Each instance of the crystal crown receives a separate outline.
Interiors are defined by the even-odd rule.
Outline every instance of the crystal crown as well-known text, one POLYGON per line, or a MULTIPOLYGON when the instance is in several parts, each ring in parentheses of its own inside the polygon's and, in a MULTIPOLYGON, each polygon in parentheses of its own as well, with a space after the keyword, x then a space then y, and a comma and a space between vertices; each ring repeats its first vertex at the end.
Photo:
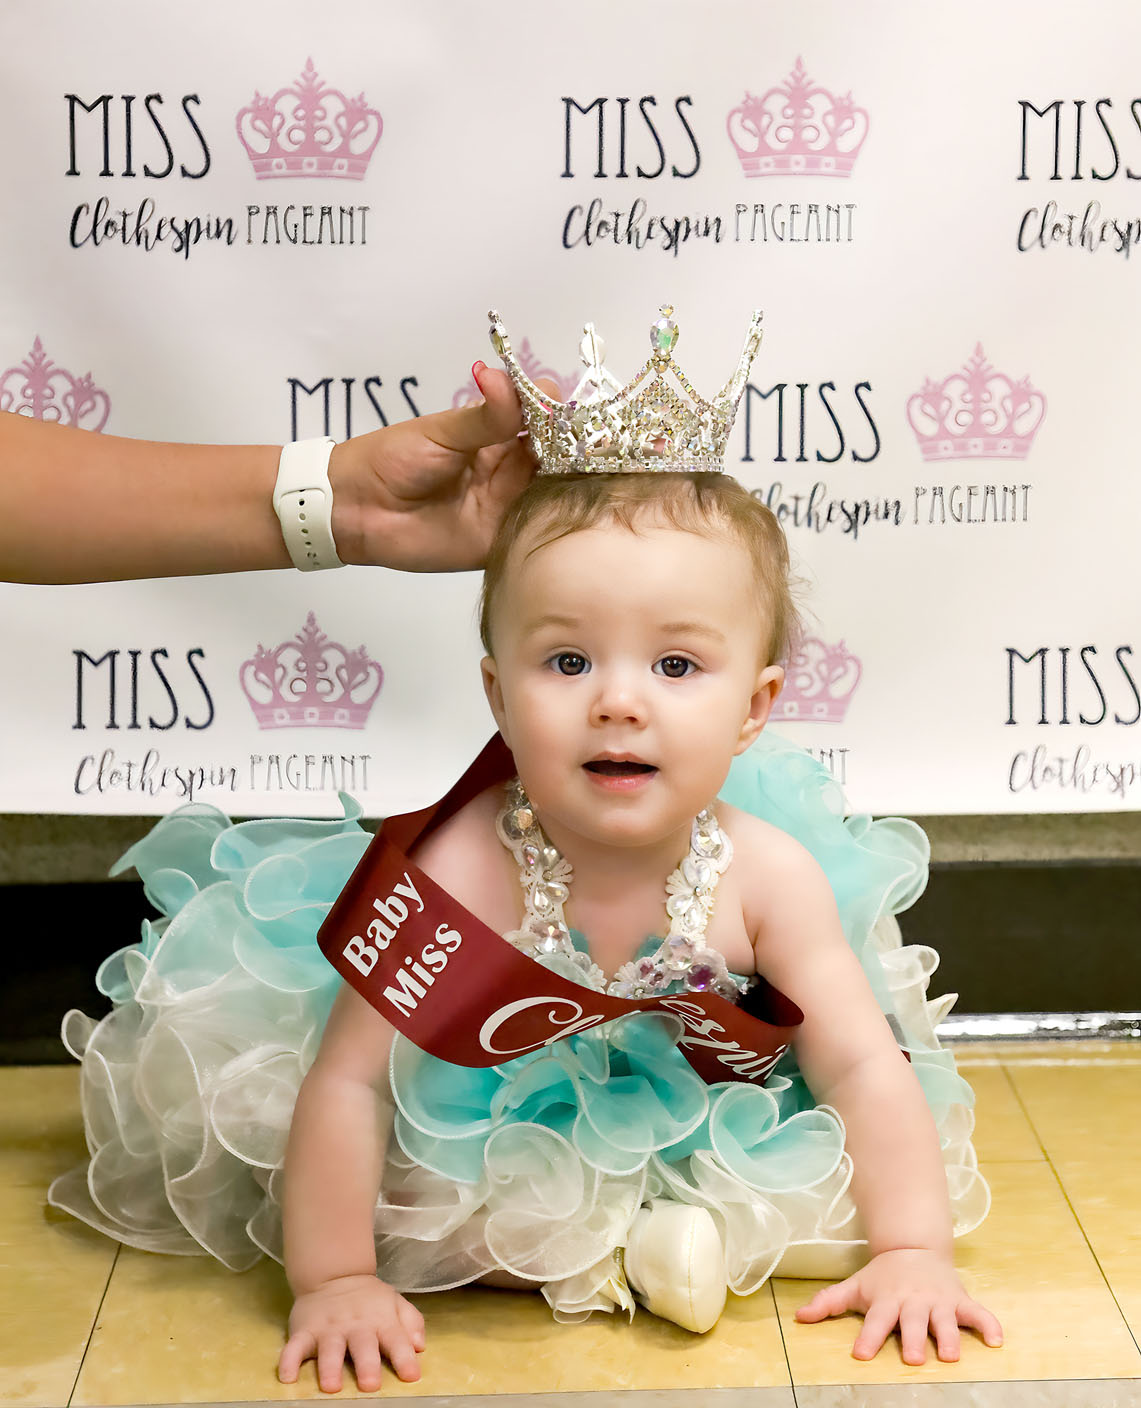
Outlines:
POLYGON ((590 322, 585 327, 580 351, 585 370, 571 396, 564 403, 541 392, 515 357, 504 325, 494 310, 489 313, 491 342, 511 378, 522 403, 527 431, 542 473, 723 472, 725 447, 761 338, 761 311, 754 313, 735 372, 711 401, 700 397, 672 356, 679 336, 671 305, 664 305, 650 330, 651 356, 624 387, 604 368, 605 344, 590 322))
MULTIPOLYGON (((545 379, 553 382, 559 396, 571 397, 578 382, 577 371, 564 376, 544 363, 534 351, 529 339, 524 337, 520 343, 517 358, 522 370, 534 382, 545 379)), ((473 375, 454 395, 452 405, 454 409, 481 404, 483 399, 477 383, 473 375)))

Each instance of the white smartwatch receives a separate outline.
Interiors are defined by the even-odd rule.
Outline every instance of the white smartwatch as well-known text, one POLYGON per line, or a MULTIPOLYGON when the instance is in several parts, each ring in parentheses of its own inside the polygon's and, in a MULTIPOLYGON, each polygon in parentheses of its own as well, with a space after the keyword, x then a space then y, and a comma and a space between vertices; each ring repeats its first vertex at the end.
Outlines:
POLYGON ((294 564, 300 571, 314 571, 345 566, 337 554, 331 523, 333 494, 328 475, 329 458, 336 442, 329 436, 287 443, 282 449, 272 503, 281 524, 284 541, 294 564))

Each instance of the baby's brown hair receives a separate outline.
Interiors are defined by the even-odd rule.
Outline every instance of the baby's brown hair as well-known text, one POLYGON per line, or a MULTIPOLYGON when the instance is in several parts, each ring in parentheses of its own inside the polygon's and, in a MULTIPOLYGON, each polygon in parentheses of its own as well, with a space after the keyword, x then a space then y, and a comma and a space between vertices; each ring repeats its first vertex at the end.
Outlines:
POLYGON ((528 552, 562 537, 613 520, 635 533, 642 515, 656 515, 668 525, 707 536, 720 532, 738 541, 750 553, 756 585, 769 620, 768 639, 764 642, 766 663, 786 662, 799 624, 789 584, 789 552, 783 531, 772 511, 729 476, 712 473, 635 473, 623 474, 546 475, 537 477, 508 509, 491 548, 485 568, 480 607, 480 634, 485 649, 492 655, 491 621, 511 549, 525 532, 532 532, 528 552))

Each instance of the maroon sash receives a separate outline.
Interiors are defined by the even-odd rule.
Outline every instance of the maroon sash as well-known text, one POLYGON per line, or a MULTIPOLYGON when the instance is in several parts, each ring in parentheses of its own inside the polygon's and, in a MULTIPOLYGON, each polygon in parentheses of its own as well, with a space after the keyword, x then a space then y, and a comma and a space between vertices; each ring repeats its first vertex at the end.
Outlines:
POLYGON ((473 915, 410 860, 407 853, 482 791, 515 775, 512 756, 498 733, 442 801, 420 811, 389 818, 374 838, 318 932, 319 947, 343 978, 417 1047, 448 1062, 469 1067, 489 1067, 588 1028, 637 1011, 672 1013, 685 1029, 678 1045, 693 1068, 709 1083, 728 1080, 763 1082, 783 1053, 803 1016, 798 1006, 761 978, 739 1006, 708 992, 629 1000, 596 992, 542 967, 473 915))

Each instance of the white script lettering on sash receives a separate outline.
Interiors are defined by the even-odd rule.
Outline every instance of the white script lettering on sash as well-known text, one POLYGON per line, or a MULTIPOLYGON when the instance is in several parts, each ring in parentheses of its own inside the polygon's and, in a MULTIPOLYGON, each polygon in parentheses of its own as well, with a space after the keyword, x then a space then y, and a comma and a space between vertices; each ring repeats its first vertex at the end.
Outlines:
POLYGON ((581 1004, 570 999, 551 996, 536 996, 518 1000, 500 1007, 485 1020, 479 1032, 479 1042, 485 1051, 498 1055, 515 1055, 547 1045, 573 1032, 581 1030, 607 1020, 605 1014, 585 1015, 581 1004), (547 1005, 551 1008, 546 1014, 546 1021, 559 1030, 533 1041, 514 1047, 501 1047, 493 1043, 500 1028, 513 1017, 524 1011, 547 1005), (566 1017, 557 1016, 559 1007, 572 1009, 566 1017))
POLYGON ((717 1034, 725 1036, 725 1027, 706 1016, 702 1008, 696 1004, 677 998, 664 998, 661 1005, 678 1015, 686 1029, 686 1035, 681 1038, 679 1044, 685 1047, 707 1048, 713 1051, 718 1061, 751 1081, 763 1082, 788 1047, 782 1044, 771 1056, 763 1056, 742 1046, 735 1040, 719 1040, 717 1034))
POLYGON ((393 894, 373 899, 372 906, 378 916, 370 921, 367 927, 368 942, 360 935, 353 936, 343 950, 343 957, 365 976, 370 974, 381 951, 387 948, 409 915, 406 899, 416 904, 416 913, 423 913, 425 906, 409 874, 405 873, 403 880, 393 885, 393 894))

